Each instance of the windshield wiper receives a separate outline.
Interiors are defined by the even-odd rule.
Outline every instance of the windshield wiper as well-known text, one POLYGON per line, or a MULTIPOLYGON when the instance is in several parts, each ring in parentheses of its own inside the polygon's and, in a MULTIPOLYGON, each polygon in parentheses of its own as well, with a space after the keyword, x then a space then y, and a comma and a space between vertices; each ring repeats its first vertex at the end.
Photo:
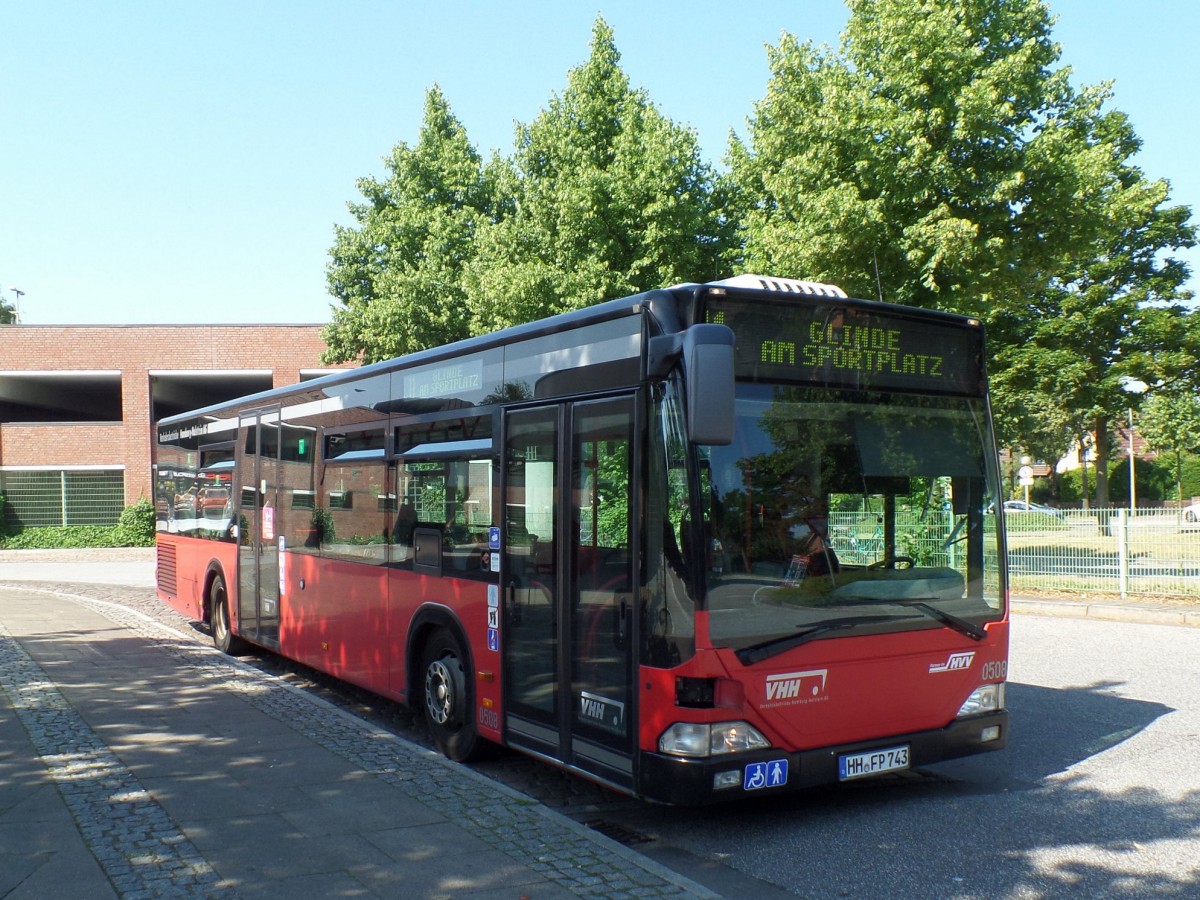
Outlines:
POLYGON ((897 621, 896 616, 877 615, 873 616, 849 617, 831 620, 817 624, 798 633, 772 639, 737 650, 735 654, 744 665, 750 665, 808 642, 830 631, 849 629, 863 625, 897 621))
POLYGON ((926 600, 935 600, 935 598, 919 599, 902 599, 878 601, 884 603, 915 609, 929 616, 938 620, 955 630, 977 641, 983 640, 987 635, 986 631, 973 623, 959 617, 955 616, 929 604, 926 600))

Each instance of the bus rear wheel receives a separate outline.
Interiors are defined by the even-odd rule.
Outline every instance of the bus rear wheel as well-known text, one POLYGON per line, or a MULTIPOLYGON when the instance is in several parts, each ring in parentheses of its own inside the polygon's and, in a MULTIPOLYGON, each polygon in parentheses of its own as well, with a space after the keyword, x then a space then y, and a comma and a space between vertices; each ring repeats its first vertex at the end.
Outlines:
POLYGON ((245 642, 232 634, 228 605, 228 597, 223 576, 219 574, 214 577, 210 586, 208 596, 212 638, 215 647, 222 652, 231 655, 240 655, 248 650, 245 642))
POLYGON ((456 635, 446 628, 437 628, 425 644, 423 656, 424 710, 429 729, 439 751, 452 760, 465 761, 480 755, 484 742, 475 728, 469 674, 466 663, 467 658, 456 635))

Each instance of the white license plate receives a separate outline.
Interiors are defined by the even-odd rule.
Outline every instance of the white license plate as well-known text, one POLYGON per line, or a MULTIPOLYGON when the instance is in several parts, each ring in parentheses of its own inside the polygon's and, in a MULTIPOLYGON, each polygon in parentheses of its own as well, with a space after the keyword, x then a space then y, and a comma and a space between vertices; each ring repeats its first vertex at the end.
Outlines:
POLYGON ((845 780, 866 777, 890 771, 904 770, 909 768, 909 745, 904 745, 873 750, 860 753, 839 756, 839 780, 845 780))

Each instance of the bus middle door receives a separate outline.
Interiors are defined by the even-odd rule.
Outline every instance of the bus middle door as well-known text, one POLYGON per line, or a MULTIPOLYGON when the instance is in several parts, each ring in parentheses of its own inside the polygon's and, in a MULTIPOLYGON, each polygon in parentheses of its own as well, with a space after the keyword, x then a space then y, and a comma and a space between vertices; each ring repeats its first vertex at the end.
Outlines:
POLYGON ((238 633, 249 640, 278 650, 279 644, 280 599, 279 556, 277 518, 279 504, 280 416, 278 410, 242 414, 239 420, 239 442, 241 453, 238 467, 240 484, 239 496, 238 633))
POLYGON ((505 543, 503 572, 506 739, 510 743, 556 759, 620 786, 632 787, 635 722, 632 683, 634 646, 634 565, 637 534, 635 510, 636 487, 635 397, 628 396, 512 411, 506 414, 504 451, 505 543))

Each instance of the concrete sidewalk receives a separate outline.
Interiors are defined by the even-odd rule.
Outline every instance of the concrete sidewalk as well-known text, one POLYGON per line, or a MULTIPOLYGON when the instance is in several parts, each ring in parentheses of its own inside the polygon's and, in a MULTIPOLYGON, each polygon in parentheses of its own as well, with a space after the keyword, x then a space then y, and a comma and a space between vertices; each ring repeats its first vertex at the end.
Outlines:
POLYGON ((0 550, 0 582, 39 582, 78 583, 153 587, 155 583, 155 547, 145 548, 106 548, 50 550, 0 550))
POLYGON ((1177 625, 1200 627, 1200 602, 1172 601, 1131 596, 1126 598, 1112 597, 1036 597, 1015 595, 1010 598, 1010 610, 1017 615, 1029 614, 1077 618, 1088 618, 1148 624, 1177 625))
POLYGON ((9 898, 71 898, 175 896, 304 898, 326 896, 534 898, 714 896, 710 891, 525 797, 172 631, 132 609, 83 595, 12 585, 0 586, 0 895, 9 898))

